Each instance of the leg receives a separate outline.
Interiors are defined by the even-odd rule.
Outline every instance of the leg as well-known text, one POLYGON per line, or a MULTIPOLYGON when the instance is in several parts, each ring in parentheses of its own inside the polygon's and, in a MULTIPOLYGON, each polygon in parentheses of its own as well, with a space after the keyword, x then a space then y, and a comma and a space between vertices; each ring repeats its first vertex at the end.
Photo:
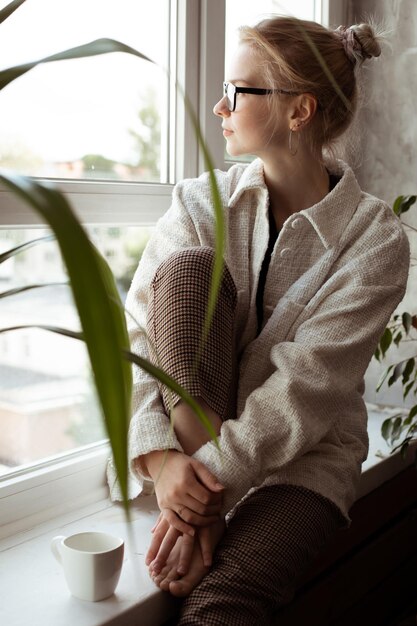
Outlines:
MULTIPOLYGON (((201 342, 214 259, 213 249, 202 247, 183 250, 172 255, 159 267, 152 282, 147 328, 153 360, 164 369, 196 398, 208 417, 216 433, 220 432, 222 420, 235 416, 235 396, 236 392, 234 336, 234 313, 237 297, 235 285, 228 269, 224 268, 221 286, 210 330, 202 348, 201 342)), ((209 434, 196 418, 194 412, 177 396, 164 387, 160 386, 162 396, 167 413, 171 413, 176 434, 186 454, 191 455, 209 439, 209 434)), ((196 542, 192 563, 191 579, 183 581, 180 595, 191 590, 208 570, 203 565, 199 547, 196 542)), ((176 569, 181 543, 179 539, 156 582, 160 584, 177 577, 176 569)), ((221 529, 213 529, 216 540, 221 529)))
POLYGON ((216 551, 212 569, 184 602, 179 622, 180 626, 192 625, 247 626, 270 624, 275 611, 292 599, 298 578, 313 560, 316 555, 341 524, 341 519, 335 506, 326 499, 304 488, 290 485, 278 485, 259 489, 241 503, 216 551))
MULTIPOLYGON (((234 314, 237 298, 236 288, 228 268, 224 267, 222 281, 217 303, 208 337, 202 348, 201 344, 215 252, 207 247, 184 249, 170 256, 158 269, 152 282, 147 326, 152 359, 158 364, 188 391, 195 398, 200 398, 223 420, 235 416, 235 398, 236 392, 235 377, 234 314)), ((161 385, 161 394, 168 415, 180 400, 178 396, 161 385)))

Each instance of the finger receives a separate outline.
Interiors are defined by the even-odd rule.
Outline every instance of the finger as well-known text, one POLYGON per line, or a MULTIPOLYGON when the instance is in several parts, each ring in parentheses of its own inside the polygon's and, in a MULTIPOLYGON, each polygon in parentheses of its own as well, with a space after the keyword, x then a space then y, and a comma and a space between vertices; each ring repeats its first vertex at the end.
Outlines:
POLYGON ((221 505, 223 498, 223 490, 216 492, 212 491, 201 483, 198 476, 195 474, 193 479, 187 481, 187 485, 185 493, 195 499, 201 503, 205 506, 214 505, 221 505))
POLYGON ((199 527, 203 526, 207 526, 219 521, 220 517, 219 514, 215 515, 201 515, 197 514, 186 507, 181 506, 178 510, 179 511, 181 520, 193 526, 197 526, 199 527))
MULTIPOLYGON (((165 518, 169 525, 177 529, 180 533, 187 534, 194 537, 195 531, 192 525, 188 524, 173 511, 170 509, 164 509, 163 512, 165 518)), ((188 509, 183 508, 183 512, 188 509)))
POLYGON ((162 514, 163 513, 160 513, 155 524, 154 525, 151 530, 151 534, 152 533, 155 531, 163 517, 162 514))
POLYGON ((213 547, 210 533, 207 528, 202 528, 199 532, 198 537, 204 565, 207 567, 211 566, 212 564, 213 547))
POLYGON ((180 555, 179 559, 179 563, 177 569, 178 574, 182 576, 188 573, 192 558, 195 542, 195 537, 191 537, 187 535, 183 535, 181 545, 180 555))
MULTIPOLYGON (((197 514, 202 516, 209 515, 213 516, 220 515, 221 510, 222 506, 222 501, 220 497, 217 503, 205 504, 198 500, 188 493, 183 497, 182 502, 188 509, 197 514)), ((181 511, 177 509, 177 513, 182 517, 181 511)))
POLYGON ((195 459, 192 459, 192 464, 193 468, 201 483, 208 489, 217 493, 223 491, 224 487, 217 479, 208 469, 203 463, 201 463, 195 459))
POLYGON ((162 515, 153 534, 152 540, 145 558, 145 564, 149 566, 150 564, 155 558, 158 552, 160 546, 164 538, 170 527, 168 522, 162 515))
MULTIPOLYGON (((160 546, 157 554, 154 560, 151 564, 152 573, 159 574, 162 569, 165 565, 168 557, 170 554, 176 543, 178 538, 181 534, 179 531, 171 527, 166 534, 160 546)), ((189 537, 187 534, 183 536, 189 537)))

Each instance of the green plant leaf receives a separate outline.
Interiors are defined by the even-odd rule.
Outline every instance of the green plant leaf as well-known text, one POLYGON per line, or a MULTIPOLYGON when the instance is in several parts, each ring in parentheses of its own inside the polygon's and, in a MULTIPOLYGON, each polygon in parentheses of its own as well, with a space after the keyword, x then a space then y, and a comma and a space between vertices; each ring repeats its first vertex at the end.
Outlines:
POLYGON ((408 312, 404 312, 402 315, 402 323, 405 329, 407 336, 411 328, 412 322, 412 317, 408 312))
POLYGON ((385 441, 388 443, 391 435, 392 427, 392 419, 390 418, 386 418, 388 419, 385 419, 381 427, 381 433, 385 441))
POLYGON ((405 400, 414 384, 414 381, 412 381, 406 385, 404 390, 403 393, 403 399, 405 400))
POLYGON ((48 63, 56 61, 74 59, 100 55, 115 52, 122 52, 131 54, 149 62, 153 62, 150 58, 131 47, 116 40, 105 38, 101 38, 93 41, 40 59, 0 71, 0 90, 16 79, 40 64, 48 63))
POLYGON ((84 340, 83 332, 77 331, 72 330, 45 324, 20 324, 15 326, 0 328, 0 333, 4 333, 11 332, 24 329, 31 329, 31 328, 43 330, 68 337, 74 339, 80 340, 84 340))
POLYGON ((377 386, 376 391, 379 391, 383 384, 385 380, 391 371, 393 369, 394 365, 392 365, 388 367, 383 374, 380 379, 377 386))
POLYGON ((0 175, 0 179, 5 185, 26 202, 47 222, 55 235, 68 272, 74 299, 78 312, 91 363, 98 395, 113 453, 115 465, 126 511, 128 516, 128 502, 127 479, 128 474, 127 453, 127 437, 130 414, 132 383, 131 365, 119 357, 123 350, 129 349, 129 341, 122 304, 110 269, 104 259, 93 246, 84 230, 72 211, 64 196, 49 185, 39 183, 26 177, 5 173, 0 175))
POLYGON ((400 330, 399 332, 397 332, 393 338, 394 345, 395 344, 398 348, 398 346, 402 339, 402 334, 400 330))
POLYGON ((416 195, 410 195, 405 198, 402 204, 401 211, 401 213, 407 212, 416 201, 417 197, 416 195))
POLYGON ((209 332, 216 305, 222 278, 224 262, 225 236, 225 226, 223 206, 214 171, 214 164, 201 132, 200 124, 193 108, 186 94, 178 87, 182 94, 186 108, 192 122, 199 146, 202 151, 206 168, 208 171, 210 183, 215 220, 215 258, 210 287, 203 331, 198 352, 194 361, 194 367, 199 363, 205 342, 209 332))
POLYGON ((374 356, 379 363, 380 360, 380 351, 379 347, 377 347, 374 353, 374 356))
POLYGON ((393 207, 394 213, 399 216, 403 213, 407 212, 416 201, 417 197, 416 195, 404 196, 400 195, 395 201, 393 207))
POLYGON ((404 385, 408 382, 412 372, 413 372, 415 365, 415 359, 413 358, 409 358, 405 366, 402 378, 402 384, 404 385))
POLYGON ((384 332, 380 340, 380 348, 382 355, 382 357, 384 357, 392 342, 392 334, 391 330, 387 327, 384 332))
POLYGON ((409 441, 404 441, 401 446, 401 457, 404 462, 406 459, 409 446, 409 441))
POLYGON ((0 23, 4 22, 11 14, 23 4, 27 0, 14 0, 11 2, 2 9, 0 11, 0 23))
POLYGON ((391 418, 393 423, 392 428, 390 439, 391 439, 391 444, 392 444, 397 440, 398 440, 401 434, 402 430, 402 425, 403 419, 401 415, 398 416, 394 418, 391 418))
POLYGON ((395 365, 395 367, 393 373, 389 379, 388 382, 388 386, 390 386, 396 382, 401 375, 405 366, 405 361, 402 361, 395 365))
POLYGON ((19 253, 40 243, 53 240, 56 238, 52 235, 42 237, 24 243, 18 246, 8 250, 5 252, 0 254, 0 264, 19 253))
POLYGON ((162 370, 162 369, 136 354, 126 350, 123 352, 126 359, 132 363, 140 367, 159 380, 182 398, 194 411, 196 415, 208 432, 211 438, 219 449, 220 450, 216 433, 211 423, 200 406, 187 391, 183 388, 171 377, 162 370))
POLYGON ((70 284, 67 282, 55 282, 51 283, 45 283, 29 285, 18 287, 8 290, 4 292, 0 292, 0 299, 3 298, 21 293, 30 290, 36 289, 53 286, 64 286, 64 285, 68 286, 70 284))
POLYGON ((417 405, 414 405, 410 410, 408 415, 406 419, 404 421, 404 425, 407 425, 411 424, 412 419, 417 415, 417 405))
POLYGON ((405 196, 399 195, 395 200, 393 206, 393 210, 394 212, 398 217, 401 213, 401 208, 404 197, 405 196))

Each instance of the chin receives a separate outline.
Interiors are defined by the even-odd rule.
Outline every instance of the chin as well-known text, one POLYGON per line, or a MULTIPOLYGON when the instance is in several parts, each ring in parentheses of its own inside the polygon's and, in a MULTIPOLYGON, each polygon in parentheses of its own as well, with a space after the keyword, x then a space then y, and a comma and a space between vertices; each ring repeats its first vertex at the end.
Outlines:
POLYGON ((249 154, 247 152, 242 150, 237 147, 232 145, 228 142, 226 144, 226 152, 227 152, 229 156, 234 157, 245 156, 243 155, 249 154))

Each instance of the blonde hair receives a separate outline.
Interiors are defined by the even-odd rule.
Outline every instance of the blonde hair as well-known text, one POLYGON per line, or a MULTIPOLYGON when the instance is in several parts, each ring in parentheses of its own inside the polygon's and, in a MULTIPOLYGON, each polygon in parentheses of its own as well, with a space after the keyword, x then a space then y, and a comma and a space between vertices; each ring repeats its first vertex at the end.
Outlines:
MULTIPOLYGON (((253 27, 244 26, 239 29, 240 42, 250 44, 263 60, 261 69, 267 88, 278 88, 298 93, 311 93, 317 100, 317 109, 313 118, 303 131, 304 137, 313 152, 321 157, 324 149, 331 150, 332 146, 349 127, 357 109, 358 99, 357 70, 368 58, 380 56, 381 51, 380 38, 371 24, 362 24, 338 28, 334 32, 317 23, 285 16, 276 16, 263 20, 253 27)), ((279 101, 270 96, 272 116, 277 115, 279 108, 279 101)))

